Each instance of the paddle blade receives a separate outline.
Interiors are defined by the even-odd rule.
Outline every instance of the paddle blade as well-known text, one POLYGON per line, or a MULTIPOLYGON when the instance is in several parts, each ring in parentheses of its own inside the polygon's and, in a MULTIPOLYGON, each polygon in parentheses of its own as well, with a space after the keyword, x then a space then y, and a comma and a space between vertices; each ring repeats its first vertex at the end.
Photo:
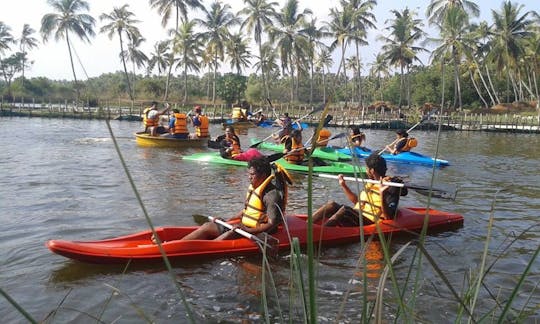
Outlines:
POLYGON ((267 256, 268 256, 273 259, 277 259, 279 255, 279 240, 276 238, 266 233, 260 233, 255 236, 259 239, 257 239, 257 243, 262 252, 267 256))
POLYGON ((207 216, 198 214, 193 214, 192 216, 194 221, 197 225, 201 225, 207 222, 209 222, 209 220, 207 216))
POLYGON ((285 153, 273 153, 275 154, 268 155, 267 158, 269 162, 273 162, 278 160, 284 156, 285 156, 285 153))
POLYGON ((420 194, 425 196, 429 196, 431 191, 431 197, 444 199, 455 200, 455 199, 457 195, 457 190, 449 191, 447 191, 443 189, 436 188, 432 188, 415 185, 406 184, 406 187, 415 191, 420 194))

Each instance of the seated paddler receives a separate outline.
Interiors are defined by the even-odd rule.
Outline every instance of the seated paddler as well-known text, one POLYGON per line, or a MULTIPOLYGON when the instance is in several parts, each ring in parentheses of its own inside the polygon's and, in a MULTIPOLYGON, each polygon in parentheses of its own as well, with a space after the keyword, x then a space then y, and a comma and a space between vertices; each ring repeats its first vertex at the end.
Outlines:
POLYGON ((354 207, 340 204, 334 201, 329 201, 318 209, 313 215, 313 222, 325 220, 324 226, 355 226, 372 224, 381 220, 395 218, 397 213, 400 196, 404 196, 408 193, 406 187, 394 187, 381 184, 385 182, 402 182, 400 178, 386 176, 387 167, 385 159, 377 151, 371 154, 366 160, 366 172, 370 180, 380 180, 380 184, 366 183, 359 196, 353 192, 346 183, 343 175, 339 175, 338 181, 349 201, 353 203, 354 207), (360 223, 360 217, 362 217, 362 223, 360 223))
POLYGON ((220 146, 220 153, 221 157, 228 159, 232 159, 240 161, 249 161, 253 159, 262 157, 264 155, 254 148, 248 148, 248 150, 244 151, 241 148, 240 140, 233 127, 228 125, 225 130, 225 134, 217 137, 215 142, 218 142, 220 146))
MULTIPOLYGON (((250 183, 245 200, 244 209, 228 220, 239 220, 234 226, 252 234, 257 234, 263 232, 272 233, 276 231, 279 224, 282 222, 287 202, 287 184, 292 183, 286 171, 276 164, 272 166, 265 157, 251 160, 248 163, 247 175, 250 183)), ((220 240, 237 238, 239 237, 237 233, 217 223, 209 222, 204 224, 194 231, 182 238, 181 240, 208 240, 213 239, 220 240)))

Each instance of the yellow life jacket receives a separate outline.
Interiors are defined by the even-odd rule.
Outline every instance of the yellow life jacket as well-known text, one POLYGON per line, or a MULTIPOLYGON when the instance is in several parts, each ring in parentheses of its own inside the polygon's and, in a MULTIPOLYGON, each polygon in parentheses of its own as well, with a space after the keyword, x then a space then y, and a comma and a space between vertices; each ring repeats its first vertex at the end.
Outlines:
POLYGON ((174 115, 176 119, 175 121, 174 128, 174 134, 189 134, 189 132, 187 126, 187 115, 183 113, 175 113, 174 115))
POLYGON ((265 179, 261 185, 254 189, 251 184, 246 195, 246 201, 244 211, 243 209, 242 224, 251 228, 255 228, 259 224, 268 222, 268 216, 265 211, 265 207, 262 198, 262 194, 264 190, 274 177, 274 175, 271 175, 265 179))
POLYGON ((196 127, 196 133, 197 137, 208 137, 210 136, 209 131, 209 121, 208 117, 204 115, 200 115, 199 118, 200 124, 201 125, 196 127))
POLYGON ((287 162, 295 164, 300 164, 304 159, 304 155, 305 153, 303 147, 303 143, 297 143, 295 139, 296 138, 290 137, 292 141, 292 144, 290 154, 289 152, 285 152, 287 155, 284 157, 287 162))
POLYGON ((383 214, 382 205, 382 197, 380 192, 380 188, 378 184, 373 184, 369 183, 365 185, 364 190, 360 194, 360 199, 354 207, 354 209, 360 210, 363 216, 375 223, 380 219, 387 219, 383 214))
POLYGON ((319 136, 317 141, 316 146, 321 147, 326 147, 329 141, 329 139, 331 136, 331 132, 327 129, 321 129, 320 133, 319 131, 319 136))
POLYGON ((245 117, 244 110, 240 107, 233 107, 232 110, 232 119, 237 119, 241 120, 245 119, 245 117))
POLYGON ((159 122, 159 118, 153 119, 149 119, 148 116, 149 112, 154 109, 150 108, 152 107, 147 107, 143 112, 143 123, 145 127, 149 127, 158 126, 159 122))

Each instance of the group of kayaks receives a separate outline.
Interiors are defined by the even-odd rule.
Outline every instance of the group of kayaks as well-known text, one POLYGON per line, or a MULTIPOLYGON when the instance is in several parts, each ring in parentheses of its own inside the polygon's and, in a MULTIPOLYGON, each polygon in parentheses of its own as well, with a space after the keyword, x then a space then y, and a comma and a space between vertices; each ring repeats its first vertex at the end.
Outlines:
MULTIPOLYGON (((95 263, 122 263, 130 261, 159 261, 162 257, 159 247, 152 240, 152 231, 146 230, 138 233, 102 240, 89 241, 50 240, 45 245, 53 252, 76 260, 95 263)), ((183 227, 162 227, 156 229, 166 255, 172 259, 181 259, 197 257, 216 257, 259 253, 260 247, 253 239, 245 238, 219 241, 211 240, 202 240, 184 241, 180 239, 197 228, 196 226, 185 226, 183 227)), ((380 231, 384 234, 418 232, 426 225, 429 231, 445 231, 463 226, 463 215, 425 208, 400 207, 397 216, 393 219, 380 221, 380 231)), ((324 163, 315 163, 312 168, 312 172, 326 174, 341 174, 365 178, 365 167, 350 163, 354 156, 358 158, 365 158, 373 152, 366 148, 339 148, 325 147, 313 149, 312 156, 324 163)), ((326 227, 321 224, 313 224, 313 242, 325 246, 354 242, 378 233, 376 225, 366 225, 362 227, 326 227)), ((272 236, 279 249, 285 250, 289 248, 292 238, 298 238, 301 245, 306 245, 308 236, 307 215, 285 215, 284 222, 272 236)), ((448 161, 431 158, 411 151, 394 155, 385 153, 381 154, 388 162, 421 164, 441 167, 449 165, 448 161)), ((224 158, 215 150, 183 156, 185 160, 246 167, 248 162, 224 158)), ((280 158, 274 161, 287 170, 301 172, 309 172, 309 166, 288 163, 285 159, 280 158)), ((252 143, 262 150, 283 152, 283 145, 252 139, 252 143)), ((150 138, 144 134, 137 134, 137 141, 154 146, 165 146, 172 145, 166 141, 157 143, 150 138)))

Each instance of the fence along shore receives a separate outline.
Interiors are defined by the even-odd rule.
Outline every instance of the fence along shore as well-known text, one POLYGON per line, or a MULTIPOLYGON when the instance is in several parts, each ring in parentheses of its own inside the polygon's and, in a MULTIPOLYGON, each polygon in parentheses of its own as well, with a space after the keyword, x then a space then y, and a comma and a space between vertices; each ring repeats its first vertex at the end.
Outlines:
MULTIPOLYGON (((99 102, 97 107, 75 105, 66 101, 62 103, 37 103, 33 100, 29 102, 0 102, 0 116, 38 117, 88 119, 114 119, 132 121, 142 121, 141 115, 146 105, 136 105, 132 107, 121 105, 113 105, 109 102, 99 102)), ((485 114, 471 113, 461 111, 450 114, 432 114, 418 129, 431 130, 437 130, 440 121, 443 130, 508 132, 517 133, 540 133, 540 114, 535 116, 528 116, 512 113, 485 114)), ((353 125, 368 129, 394 129, 405 128, 419 121, 421 117, 419 113, 409 114, 395 110, 388 111, 361 109, 357 107, 343 105, 339 106, 334 105, 329 108, 329 112, 333 117, 328 126, 337 127, 346 127, 353 125)), ((267 118, 274 119, 286 113, 293 117, 298 117, 306 115, 317 107, 311 106, 295 106, 288 104, 275 104, 273 108, 266 106, 252 106, 250 111, 261 111, 267 118)), ((223 123, 229 119, 231 110, 230 106, 222 104, 218 105, 202 105, 203 111, 213 123, 223 123)), ((302 121, 313 125, 319 122, 319 114, 315 113, 302 121)), ((176 104, 172 104, 172 108, 177 108, 187 113, 191 110, 192 106, 186 107, 176 104)))

